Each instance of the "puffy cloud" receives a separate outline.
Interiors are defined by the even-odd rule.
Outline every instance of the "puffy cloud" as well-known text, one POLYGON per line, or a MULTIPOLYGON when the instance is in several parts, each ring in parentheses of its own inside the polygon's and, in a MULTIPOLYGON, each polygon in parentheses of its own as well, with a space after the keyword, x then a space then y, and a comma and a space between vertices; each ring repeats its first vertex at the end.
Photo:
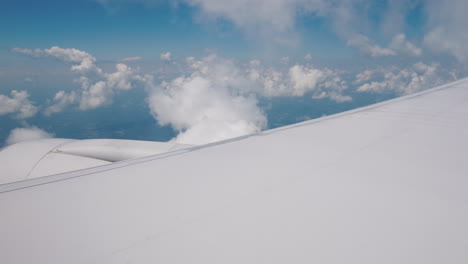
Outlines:
POLYGON ((403 54, 417 57, 422 55, 422 49, 416 46, 410 42, 406 40, 406 38, 405 34, 400 33, 400 34, 395 35, 391 42, 389 47, 394 50, 398 52, 403 54))
POLYGON ((96 108, 111 103, 116 90, 129 90, 133 88, 133 81, 142 79, 133 69, 126 65, 121 63, 116 65, 116 71, 113 73, 102 73, 103 79, 93 82, 90 78, 82 76, 78 81, 82 86, 80 105, 80 110, 87 110, 96 108))
POLYGON ((172 57, 171 59, 171 52, 168 52, 160 54, 160 59, 163 61, 171 61, 172 57))
POLYGON ((50 56, 55 57, 66 62, 72 62, 78 64, 71 66, 71 70, 76 72, 85 73, 89 71, 94 71, 100 73, 102 70, 94 65, 96 58, 86 52, 77 49, 71 48, 64 49, 59 47, 54 46, 49 49, 45 49, 44 52, 50 56))
POLYGON ((348 40, 347 45, 351 47, 355 48, 359 50, 363 53, 372 57, 392 56, 396 56, 396 52, 390 49, 381 47, 373 42, 372 40, 365 36, 360 34, 355 34, 348 40))
POLYGON ((67 106, 73 103, 77 100, 77 94, 73 91, 69 93, 64 92, 66 91, 60 90, 62 91, 57 92, 54 97, 53 100, 53 104, 48 107, 44 110, 44 115, 49 116, 55 113, 61 112, 67 106))
POLYGON ((295 65, 289 69, 289 75, 291 80, 292 96, 303 96, 306 92, 310 90, 314 90, 317 86, 318 82, 323 78, 324 73, 320 70, 312 68, 308 68, 299 65, 295 65))
MULTIPOLYGON (((79 101, 79 109, 84 110, 93 109, 111 103, 116 90, 129 90, 133 88, 133 81, 142 81, 144 78, 138 74, 135 70, 122 63, 116 64, 116 71, 112 73, 107 73, 95 65, 96 58, 87 52, 72 48, 62 48, 54 46, 48 49, 41 50, 39 49, 32 50, 16 48, 13 51, 36 57, 41 56, 49 56, 57 58, 63 61, 72 63, 71 70, 81 75, 76 81, 81 84, 81 91, 68 93, 60 91, 56 94, 53 100, 54 103, 45 110, 44 115, 50 115, 62 111, 66 106, 79 101)), ((135 58, 130 59, 135 60, 135 58)))
POLYGON ((136 56, 134 57, 129 57, 121 59, 122 62, 126 62, 137 61, 142 60, 142 57, 136 56))
POLYGON ((131 83, 132 79, 135 74, 135 72, 131 68, 124 64, 117 64, 116 67, 116 72, 109 74, 105 74, 105 76, 107 80, 107 86, 111 87, 112 88, 123 90, 128 90, 132 88, 132 84, 131 83))
POLYGON ((32 104, 29 100, 29 94, 25 91, 20 91, 14 90, 10 92, 10 97, 4 95, 0 95, 0 115, 10 114, 15 113, 15 117, 19 119, 24 119, 29 118, 33 116, 38 112, 38 108, 32 104))
POLYGON ((312 59, 312 55, 309 53, 305 55, 304 60, 309 61, 313 60, 312 59))
POLYGON ((112 89, 108 86, 105 81, 99 81, 95 83, 90 85, 83 85, 84 89, 81 95, 80 106, 79 106, 81 110, 85 110, 94 109, 103 105, 110 104, 113 93, 112 89))
POLYGON ((152 114, 161 125, 170 125, 181 133, 175 138, 176 142, 191 144, 202 144, 259 132, 267 125, 266 117, 257 105, 257 101, 253 95, 244 93, 242 85, 246 82, 232 62, 213 56, 209 56, 201 61, 190 60, 193 71, 189 76, 183 76, 176 78, 170 82, 165 82, 151 89, 148 101, 152 114))
POLYGON ((267 97, 288 96, 300 97, 310 93, 314 99, 328 98, 337 102, 343 102, 351 100, 351 97, 347 96, 340 97, 343 91, 348 88, 347 84, 340 76, 339 72, 328 69, 319 69, 309 65, 308 66, 297 64, 289 68, 287 72, 283 72, 270 68, 262 68, 251 63, 246 74, 250 81, 254 83, 250 85, 257 93, 267 97))
POLYGON ((37 127, 33 126, 32 127, 24 128, 16 128, 12 130, 11 131, 7 139, 6 140, 6 144, 9 145, 21 142, 28 141, 36 140, 53 137, 53 135, 37 127))
POLYGON ((436 86, 449 81, 453 80, 454 76, 451 72, 444 72, 438 64, 426 64, 419 62, 409 67, 401 69, 399 68, 393 67, 389 69, 381 69, 373 72, 374 75, 378 75, 382 79, 364 83, 357 88, 357 92, 370 92, 375 93, 392 92, 401 95, 409 94, 436 86))

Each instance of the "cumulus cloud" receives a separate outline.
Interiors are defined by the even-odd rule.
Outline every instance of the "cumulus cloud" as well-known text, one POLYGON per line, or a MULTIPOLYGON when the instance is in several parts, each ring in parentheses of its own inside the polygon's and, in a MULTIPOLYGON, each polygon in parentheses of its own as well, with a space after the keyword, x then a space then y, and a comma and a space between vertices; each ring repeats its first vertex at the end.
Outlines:
POLYGON ((342 94, 348 87, 345 81, 340 77, 340 73, 326 68, 322 69, 317 68, 311 65, 304 65, 296 64, 292 66, 285 72, 280 71, 273 68, 263 68, 258 65, 250 63, 246 75, 255 84, 250 84, 250 87, 254 87, 255 91, 262 96, 270 97, 287 96, 299 97, 307 94, 311 94, 313 98, 318 99, 328 98, 337 102, 343 102, 352 100, 352 98, 342 94))
POLYGON ((314 90, 317 86, 319 80, 323 78, 324 73, 320 70, 312 68, 308 68, 299 65, 295 65, 289 69, 289 75, 291 80, 292 96, 302 96, 309 90, 314 90))
POLYGON ((171 61, 171 52, 168 52, 160 54, 160 59, 163 61, 171 61))
POLYGON ((33 116, 38 112, 38 108, 29 101, 29 94, 25 91, 20 91, 14 90, 10 92, 10 96, 0 95, 0 115, 11 114, 15 114, 15 117, 19 119, 24 119, 29 118, 33 116))
POLYGON ((312 55, 309 53, 305 55, 304 60, 309 61, 313 60, 312 59, 312 55))
POLYGON ((89 86, 82 86, 85 88, 82 92, 79 109, 84 110, 94 109, 100 106, 105 105, 111 102, 111 98, 114 92, 107 86, 105 81, 99 81, 89 86))
MULTIPOLYGON (((72 64, 70 69, 81 76, 75 81, 81 84, 81 90, 76 92, 67 93, 60 91, 56 94, 53 100, 53 104, 46 109, 44 115, 50 115, 61 111, 67 106, 79 101, 79 109, 84 110, 93 109, 111 103, 114 94, 119 90, 131 90, 135 81, 141 81, 142 77, 133 69, 125 64, 121 63, 115 64, 116 72, 108 73, 95 65, 96 58, 87 52, 72 48, 62 48, 54 46, 48 49, 35 49, 35 50, 16 48, 12 51, 36 57, 43 57, 50 56, 72 64)), ((135 61, 135 57, 130 59, 135 61)))
POLYGON ((178 77, 169 82, 165 82, 150 89, 150 94, 148 101, 152 114, 161 125, 170 125, 175 129, 180 132, 174 141, 190 144, 202 144, 259 132, 266 127, 267 121, 265 116, 258 106, 254 95, 244 93, 242 85, 246 80, 239 74, 239 70, 230 62, 212 55, 200 61, 188 60, 193 71, 190 75, 178 77))
POLYGON ((22 128, 16 128, 12 130, 6 140, 6 144, 8 145, 15 144, 20 142, 36 140, 48 138, 52 138, 54 136, 53 135, 37 127, 33 126, 32 127, 22 128))
POLYGON ((61 112, 67 106, 73 103, 77 100, 77 94, 73 91, 69 93, 64 92, 66 91, 60 90, 62 91, 57 92, 54 97, 53 100, 53 104, 48 107, 44 110, 44 115, 49 116, 55 113, 61 112))
POLYGON ((107 82, 107 86, 111 87, 112 88, 123 90, 128 90, 132 88, 132 84, 131 83, 132 79, 135 74, 134 70, 128 66, 124 64, 117 64, 116 67, 116 72, 108 74, 105 74, 105 75, 107 82))
MULTIPOLYGON (((401 95, 409 94, 436 86, 445 83, 449 81, 453 81, 454 75, 450 72, 442 70, 439 64, 434 63, 430 64, 419 62, 402 69, 396 67, 392 67, 388 69, 380 69, 372 71, 372 75, 376 76, 381 79, 379 80, 370 81, 361 85, 357 89, 358 92, 366 92, 377 93, 392 92, 401 95)), ((362 76, 358 74, 358 80, 362 76)), ((367 75, 367 73, 363 73, 362 74, 367 75)))
POLYGON ((82 88, 80 103, 79 109, 83 110, 94 109, 101 106, 106 105, 112 102, 113 96, 116 92, 116 90, 129 90, 133 88, 133 82, 138 81, 141 77, 130 67, 124 64, 120 63, 116 65, 116 71, 112 73, 108 73, 102 72, 100 80, 94 81, 87 77, 83 76, 77 80, 81 84, 82 88))

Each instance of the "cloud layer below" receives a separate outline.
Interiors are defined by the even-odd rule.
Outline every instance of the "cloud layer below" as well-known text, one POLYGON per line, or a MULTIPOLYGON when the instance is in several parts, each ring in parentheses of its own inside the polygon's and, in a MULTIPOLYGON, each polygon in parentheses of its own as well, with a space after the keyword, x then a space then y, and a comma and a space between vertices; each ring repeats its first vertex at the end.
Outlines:
MULTIPOLYGON (((189 57, 183 62, 173 60, 170 52, 161 54, 161 58, 164 62, 161 71, 171 68, 175 77, 161 79, 158 73, 142 73, 139 68, 134 69, 123 63, 115 63, 115 72, 107 72, 96 65, 97 59, 86 51, 53 47, 49 49, 13 49, 13 51, 37 58, 53 57, 71 65, 70 70, 77 75, 75 82, 80 83, 80 89, 67 92, 60 90, 49 101, 49 105, 42 108, 44 115, 49 116, 62 111, 72 105, 83 111, 98 108, 112 103, 114 95, 128 91, 137 86, 146 87, 148 94, 147 101, 152 115, 160 125, 169 125, 180 133, 174 140, 178 142, 197 145, 255 133, 267 128, 267 120, 264 110, 260 108, 257 98, 290 97, 306 97, 319 100, 326 99, 339 103, 352 102, 354 93, 392 93, 398 95, 407 94, 431 87, 456 78, 453 72, 441 68, 439 64, 418 62, 406 67, 380 67, 363 71, 354 75, 349 71, 345 71, 316 66, 311 63, 312 55, 306 53, 303 63, 291 63, 287 58, 277 67, 262 64, 260 60, 244 62, 224 58, 212 53, 200 59, 189 57)), ((0 95, 0 114, 13 114, 20 119, 28 118, 36 114, 39 108, 33 105, 28 99, 29 95, 26 91, 12 91, 10 96, 0 95)), ((404 35, 396 35, 389 48, 381 48, 369 49, 371 56, 379 56, 406 53, 416 57, 421 54, 421 50, 409 43, 404 35)), ((363 36, 364 45, 376 45, 363 36)))

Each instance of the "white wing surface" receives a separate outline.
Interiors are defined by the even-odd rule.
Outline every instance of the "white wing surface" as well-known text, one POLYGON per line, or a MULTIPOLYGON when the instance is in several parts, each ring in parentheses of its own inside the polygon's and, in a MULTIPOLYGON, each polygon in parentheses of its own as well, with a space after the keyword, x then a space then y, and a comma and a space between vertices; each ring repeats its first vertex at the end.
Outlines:
POLYGON ((100 166, 109 164, 113 162, 144 157, 173 151, 191 147, 190 145, 179 144, 172 142, 155 142, 132 140, 100 139, 77 140, 63 139, 41 139, 43 140, 29 141, 14 144, 6 147, 0 151, 0 185, 2 184, 26 180, 88 168, 100 166))
POLYGON ((429 91, 348 112, 211 145, 189 148, 143 158, 117 162, 98 167, 8 184, 0 185, 0 257, 2 263, 267 263, 316 263, 395 264, 468 263, 468 80, 464 79, 429 91))

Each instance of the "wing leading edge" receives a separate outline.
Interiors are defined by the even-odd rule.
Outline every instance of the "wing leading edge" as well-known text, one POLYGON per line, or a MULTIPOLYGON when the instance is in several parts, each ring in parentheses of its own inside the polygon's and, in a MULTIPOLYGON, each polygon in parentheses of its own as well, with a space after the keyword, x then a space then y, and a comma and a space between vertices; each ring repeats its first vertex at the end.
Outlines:
POLYGON ((135 160, 125 161, 90 169, 0 186, 0 254, 5 263, 325 263, 468 263, 468 231, 468 177, 468 122, 468 80, 464 79, 429 91, 356 110, 217 144, 186 149, 135 160))

